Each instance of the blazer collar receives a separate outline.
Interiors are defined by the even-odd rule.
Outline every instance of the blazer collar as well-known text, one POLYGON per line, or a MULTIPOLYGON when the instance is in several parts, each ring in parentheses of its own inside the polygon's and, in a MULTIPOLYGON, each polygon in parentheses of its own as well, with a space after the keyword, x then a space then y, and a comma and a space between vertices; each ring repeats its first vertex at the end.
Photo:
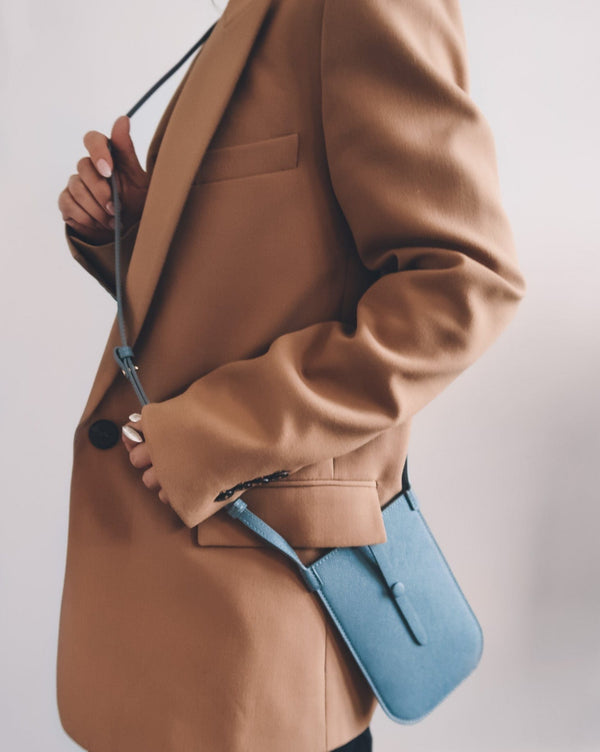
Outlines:
MULTIPOLYGON (((147 314, 182 210, 191 184, 210 141, 223 115, 272 0, 230 0, 209 38, 199 50, 185 75, 186 81, 178 93, 168 119, 163 117, 150 146, 151 178, 134 248, 124 284, 124 310, 128 343, 134 347, 147 314), (156 141, 160 134, 160 144, 156 153, 156 141)), ((113 348, 121 343, 116 315, 80 421, 84 421, 95 408, 116 376, 121 374, 113 355, 113 348)), ((144 386, 144 375, 140 370, 140 380, 144 386)))

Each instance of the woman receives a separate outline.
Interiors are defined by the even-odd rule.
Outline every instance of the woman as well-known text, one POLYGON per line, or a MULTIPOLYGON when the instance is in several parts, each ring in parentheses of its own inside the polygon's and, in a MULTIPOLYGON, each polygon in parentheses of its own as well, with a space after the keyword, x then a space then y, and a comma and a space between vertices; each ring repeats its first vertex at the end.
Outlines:
POLYGON ((319 752, 368 750, 375 697, 332 626, 290 562, 220 509, 242 494, 249 506, 286 537, 306 563, 330 548, 385 541, 381 509, 400 489, 412 418, 487 349, 510 322, 526 289, 498 186, 493 139, 487 122, 469 96, 464 34, 458 0, 230 0, 214 31, 192 63, 160 121, 142 170, 130 138, 128 118, 117 118, 112 131, 114 164, 104 135, 92 130, 83 139, 88 152, 58 200, 73 258, 115 295, 109 175, 116 168, 124 203, 127 331, 150 403, 138 411, 137 398, 112 357, 119 338, 115 321, 75 435, 67 559, 58 648, 58 706, 65 732, 91 752, 319 752))

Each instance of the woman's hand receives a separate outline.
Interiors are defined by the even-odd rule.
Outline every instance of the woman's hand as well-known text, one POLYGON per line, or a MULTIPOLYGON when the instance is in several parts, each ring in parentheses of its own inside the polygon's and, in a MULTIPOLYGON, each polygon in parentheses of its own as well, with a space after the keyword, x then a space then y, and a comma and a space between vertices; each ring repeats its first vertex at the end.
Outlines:
POLYGON ((115 164, 110 152, 107 137, 98 131, 88 131, 82 140, 90 155, 81 158, 77 164, 77 173, 70 176, 67 185, 59 195, 58 204, 64 221, 85 241, 97 244, 109 243, 114 237, 114 211, 110 177, 115 167, 121 208, 121 221, 123 234, 141 217, 149 182, 148 175, 139 162, 130 135, 130 119, 125 115, 117 118, 113 126, 110 138, 114 152, 115 164))
POLYGON ((159 484, 154 467, 153 467, 148 449, 143 440, 143 423, 141 413, 132 413, 129 417, 130 421, 122 426, 122 439, 129 453, 130 462, 136 467, 141 469, 145 469, 141 477, 143 483, 151 490, 157 490, 159 499, 166 504, 170 504, 165 492, 159 484))

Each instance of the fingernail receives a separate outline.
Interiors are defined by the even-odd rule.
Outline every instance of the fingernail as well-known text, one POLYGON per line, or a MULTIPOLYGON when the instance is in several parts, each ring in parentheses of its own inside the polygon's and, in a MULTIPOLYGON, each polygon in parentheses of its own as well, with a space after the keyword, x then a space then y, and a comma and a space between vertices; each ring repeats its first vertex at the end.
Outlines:
POLYGON ((142 419, 140 418, 142 417, 140 413, 135 412, 131 414, 128 417, 131 422, 137 422, 142 419))
POLYGON ((123 425, 122 431, 128 438, 137 443, 143 443, 143 438, 137 431, 131 427, 127 425, 123 425))
POLYGON ((114 205, 112 201, 109 201, 106 205, 106 209, 109 213, 114 215, 114 205))
POLYGON ((107 161, 102 158, 98 160, 96 167, 102 176, 107 177, 107 178, 111 176, 111 169, 107 161))

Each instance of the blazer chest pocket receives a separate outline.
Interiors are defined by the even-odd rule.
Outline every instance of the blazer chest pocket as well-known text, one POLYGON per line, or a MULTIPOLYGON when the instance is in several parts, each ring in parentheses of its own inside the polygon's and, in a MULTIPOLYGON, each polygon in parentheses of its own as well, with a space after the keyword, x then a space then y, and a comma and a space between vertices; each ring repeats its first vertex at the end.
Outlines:
POLYGON ((196 185, 209 182, 227 180, 292 169, 297 167, 299 135, 297 132, 245 143, 207 149, 192 183, 196 185))

